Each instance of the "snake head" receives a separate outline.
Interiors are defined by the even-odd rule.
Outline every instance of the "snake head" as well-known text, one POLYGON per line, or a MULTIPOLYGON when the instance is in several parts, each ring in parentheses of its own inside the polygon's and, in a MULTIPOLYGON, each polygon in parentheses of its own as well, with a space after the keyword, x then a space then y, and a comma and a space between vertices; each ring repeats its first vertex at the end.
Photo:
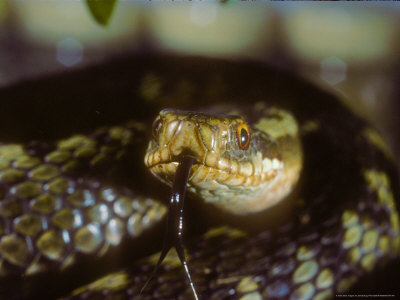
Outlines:
POLYGON ((250 212, 258 212, 271 205, 287 191, 277 191, 273 189, 274 182, 278 180, 284 169, 284 165, 278 143, 266 133, 250 126, 248 122, 242 117, 229 115, 218 115, 168 109, 163 109, 153 122, 152 131, 153 138, 150 140, 144 160, 146 165, 155 176, 165 183, 171 186, 181 156, 189 156, 193 158, 194 162, 189 175, 188 190, 202 199, 234 214, 246 214, 250 212), (265 191, 271 187, 271 199, 265 196, 265 191))

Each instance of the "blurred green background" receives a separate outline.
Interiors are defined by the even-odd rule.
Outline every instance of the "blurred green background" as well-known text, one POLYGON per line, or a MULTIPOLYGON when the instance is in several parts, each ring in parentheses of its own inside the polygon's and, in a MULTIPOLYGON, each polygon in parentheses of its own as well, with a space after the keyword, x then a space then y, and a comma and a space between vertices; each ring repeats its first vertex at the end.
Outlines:
POLYGON ((97 23, 84 0, 34 0, 4 1, 0 1, 0 87, 5 87, 30 78, 43 76, 100 63, 120 56, 133 55, 147 51, 158 51, 163 53, 190 54, 231 59, 252 59, 298 74, 326 88, 336 90, 357 113, 372 121, 383 133, 397 156, 400 152, 399 118, 400 74, 400 4, 395 2, 330 3, 308 2, 288 2, 270 3, 254 1, 229 1, 224 3, 207 1, 169 2, 119 0, 106 27, 97 23))

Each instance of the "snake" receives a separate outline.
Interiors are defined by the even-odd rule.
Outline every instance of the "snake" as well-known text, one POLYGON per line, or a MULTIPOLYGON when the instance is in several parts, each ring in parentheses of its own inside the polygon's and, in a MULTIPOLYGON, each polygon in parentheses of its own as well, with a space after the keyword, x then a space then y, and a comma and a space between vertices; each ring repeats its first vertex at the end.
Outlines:
POLYGON ((29 81, 2 90, 0 145, 0 294, 4 299, 193 299, 194 287, 196 296, 201 299, 328 299, 351 292, 361 282, 374 283, 374 275, 397 261, 400 253, 399 198, 398 180, 394 156, 377 130, 346 107, 338 97, 294 75, 252 61, 231 61, 209 58, 138 54, 135 58, 123 58, 110 63, 29 81), (169 252, 152 278, 148 280, 159 259, 168 211, 167 202, 174 179, 182 190, 187 189, 183 218, 184 250, 169 252), (192 158, 183 180, 179 176, 183 156, 192 158), (190 270, 190 282, 181 264, 182 255, 190 270))

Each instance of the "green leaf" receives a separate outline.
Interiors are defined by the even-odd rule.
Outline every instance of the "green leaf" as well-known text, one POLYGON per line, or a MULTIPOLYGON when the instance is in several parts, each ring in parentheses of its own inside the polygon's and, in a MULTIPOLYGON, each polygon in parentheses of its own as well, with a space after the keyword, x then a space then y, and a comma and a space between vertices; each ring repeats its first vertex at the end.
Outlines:
POLYGON ((6 1, 2 1, 0 0, 1 1, 0 4, 0 21, 5 17, 8 12, 10 4, 6 1))
POLYGON ((86 3, 92 15, 97 22, 102 25, 105 26, 107 25, 109 21, 115 7, 116 3, 119 0, 86 0, 86 3))

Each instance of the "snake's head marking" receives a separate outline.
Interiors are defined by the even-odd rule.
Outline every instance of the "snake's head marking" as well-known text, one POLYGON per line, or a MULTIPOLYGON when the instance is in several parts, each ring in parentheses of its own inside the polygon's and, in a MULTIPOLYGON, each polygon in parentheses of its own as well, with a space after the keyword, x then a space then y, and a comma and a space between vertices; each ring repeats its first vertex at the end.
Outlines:
POLYGON ((287 190, 281 191, 271 190, 271 199, 265 196, 265 188, 272 188, 283 172, 284 164, 278 143, 266 133, 257 129, 252 129, 245 119, 237 116, 207 114, 167 109, 163 109, 153 122, 152 131, 153 137, 150 142, 145 157, 145 164, 156 177, 171 186, 177 168, 179 159, 183 156, 191 156, 194 160, 188 183, 188 190, 201 198, 235 214, 246 214, 250 212, 256 212, 274 204, 283 194, 287 194, 287 190))

